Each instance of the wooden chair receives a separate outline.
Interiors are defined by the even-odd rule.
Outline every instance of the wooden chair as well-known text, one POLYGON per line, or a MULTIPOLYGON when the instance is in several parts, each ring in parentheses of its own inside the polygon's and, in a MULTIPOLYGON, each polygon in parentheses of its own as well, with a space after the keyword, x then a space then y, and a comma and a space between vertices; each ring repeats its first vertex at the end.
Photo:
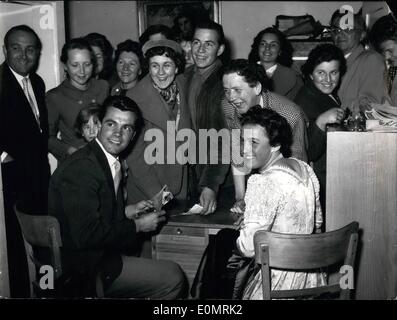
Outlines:
POLYGON ((285 234, 260 230, 256 232, 254 236, 255 256, 256 263, 260 264, 261 269, 263 296, 264 300, 268 300, 272 298, 317 297, 323 294, 332 294, 339 293, 339 299, 350 299, 350 290, 341 288, 339 284, 340 275, 336 284, 331 284, 314 288, 294 290, 271 290, 271 268, 275 268, 290 271, 306 271, 312 269, 318 269, 336 265, 339 263, 342 265, 348 265, 354 268, 355 257, 358 239, 358 222, 353 222, 348 225, 340 229, 333 231, 320 234, 301 235, 293 234, 285 234))
MULTIPOLYGON (((62 247, 62 242, 59 223, 55 217, 47 215, 31 215, 24 213, 17 209, 17 206, 14 206, 15 211, 21 228, 27 256, 30 282, 30 289, 31 297, 36 297, 42 290, 39 283, 39 279, 37 279, 36 266, 38 271, 43 265, 47 265, 48 261, 40 261, 33 253, 33 246, 40 247, 49 248, 50 255, 50 265, 52 266, 54 273, 54 288, 55 296, 58 297, 62 296, 62 288, 58 287, 62 285, 59 281, 63 275, 62 268, 60 247, 62 247)), ((103 285, 99 272, 96 276, 96 297, 104 297, 103 285)))

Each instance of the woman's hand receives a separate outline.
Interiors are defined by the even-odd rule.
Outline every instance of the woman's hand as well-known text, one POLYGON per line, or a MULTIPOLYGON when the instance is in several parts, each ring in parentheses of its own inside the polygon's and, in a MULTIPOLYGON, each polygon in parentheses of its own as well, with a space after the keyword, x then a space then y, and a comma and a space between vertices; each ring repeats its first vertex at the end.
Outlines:
POLYGON ((316 123, 319 128, 324 132, 327 124, 337 123, 341 123, 344 117, 344 110, 341 108, 333 108, 323 113, 317 118, 316 123))
POLYGON ((125 214, 128 219, 134 219, 138 218, 139 214, 154 208, 153 203, 152 201, 148 200, 144 200, 134 204, 133 204, 126 206, 125 210, 125 214))
POLYGON ((239 214, 243 214, 245 210, 245 203, 244 199, 239 199, 241 200, 236 200, 236 201, 233 206, 230 210, 232 213, 239 214))

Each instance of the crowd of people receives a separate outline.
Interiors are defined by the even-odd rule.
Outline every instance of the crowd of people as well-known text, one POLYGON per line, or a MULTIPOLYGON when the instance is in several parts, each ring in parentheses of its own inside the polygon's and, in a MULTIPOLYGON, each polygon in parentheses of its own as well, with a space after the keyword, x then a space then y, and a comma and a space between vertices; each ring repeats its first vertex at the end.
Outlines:
MULTIPOLYGON (((146 234, 159 231, 166 220, 164 211, 154 206, 152 199, 166 185, 176 201, 188 201, 202 205, 201 215, 215 214, 219 206, 232 200, 230 212, 243 217, 239 232, 233 237, 233 247, 245 257, 254 256, 253 237, 257 230, 270 229, 278 232, 307 234, 324 231, 326 200, 326 133, 328 128, 342 123, 347 111, 357 113, 380 104, 396 106, 397 84, 393 82, 397 66, 397 22, 392 13, 380 18, 369 32, 361 15, 355 13, 353 28, 343 28, 340 23, 341 15, 337 10, 330 19, 333 44, 320 44, 311 51, 300 71, 292 67, 292 47, 283 33, 274 27, 263 28, 254 38, 248 58, 227 60, 227 42, 221 25, 209 19, 196 20, 188 13, 177 16, 174 29, 161 25, 150 26, 137 41, 129 38, 118 44, 115 51, 106 37, 96 33, 68 40, 63 46, 60 58, 66 76, 60 85, 46 92, 44 82, 36 72, 42 44, 34 30, 25 25, 12 26, 4 38, 5 61, 0 68, 0 144, 11 297, 27 297, 29 293, 27 266, 21 233, 14 211, 14 205, 28 213, 55 216, 60 223, 62 239, 62 260, 64 273, 72 278, 70 296, 93 296, 92 275, 101 272, 106 297, 177 299, 187 297, 187 282, 181 268, 174 262, 140 258, 140 245, 146 234), (224 130, 230 135, 231 144, 226 144, 217 136, 217 145, 203 143, 199 138, 202 130, 218 132, 224 130), (58 161, 57 170, 51 175, 47 153, 54 155, 58 161), (180 132, 191 132, 184 141, 178 138, 180 132), (154 149, 149 138, 154 135, 158 144, 154 149), (227 163, 223 156, 225 149, 231 155, 227 163), (208 162, 194 161, 203 156, 208 162), (185 161, 180 161, 182 148, 185 161)), ((317 273, 293 273, 281 270, 272 270, 272 289, 293 289, 321 285, 326 279, 317 273)), ((243 298, 258 299, 262 298, 260 272, 247 285, 243 298)))

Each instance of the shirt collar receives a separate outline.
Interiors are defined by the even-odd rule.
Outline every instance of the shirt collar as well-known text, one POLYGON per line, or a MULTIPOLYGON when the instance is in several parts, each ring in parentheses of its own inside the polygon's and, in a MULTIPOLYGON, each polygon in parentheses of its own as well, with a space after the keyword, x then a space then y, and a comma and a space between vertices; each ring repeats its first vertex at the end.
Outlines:
POLYGON ((277 68, 278 64, 277 63, 271 67, 267 69, 266 68, 266 73, 268 77, 272 77, 272 76, 277 68))
POLYGON ((349 53, 344 55, 345 59, 347 59, 351 56, 352 52, 349 53))
POLYGON ((101 148, 105 155, 107 159, 107 160, 112 172, 112 175, 114 175, 114 163, 119 161, 118 156, 117 158, 112 155, 106 151, 102 144, 97 137, 95 140, 101 148))
POLYGON ((8 66, 11 71, 19 83, 22 84, 22 80, 25 78, 28 78, 29 80, 29 74, 25 76, 23 76, 17 73, 9 66, 8 66))
POLYGON ((200 75, 205 80, 211 75, 213 71, 222 65, 222 63, 220 59, 218 57, 213 64, 206 69, 202 70, 204 69, 197 68, 197 66, 195 66, 195 73, 196 75, 200 75))

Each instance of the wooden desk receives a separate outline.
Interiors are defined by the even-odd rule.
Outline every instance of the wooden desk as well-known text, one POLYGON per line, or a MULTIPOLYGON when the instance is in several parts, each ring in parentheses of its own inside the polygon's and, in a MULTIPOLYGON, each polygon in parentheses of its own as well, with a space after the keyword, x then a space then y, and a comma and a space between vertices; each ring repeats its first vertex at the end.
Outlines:
POLYGON ((358 266, 358 273, 355 278, 355 294, 357 299, 388 299, 397 297, 397 153, 397 133, 347 132, 332 132, 327 134, 327 194, 326 225, 327 231, 336 229, 353 221, 358 221, 361 230, 359 250, 357 258, 358 266))
MULTIPOLYGON (((166 224, 161 230, 159 234, 155 235, 152 239, 152 258, 156 259, 171 260, 178 263, 185 272, 189 282, 189 287, 191 286, 201 259, 203 253, 209 241, 210 236, 216 234, 221 228, 235 228, 234 224, 236 216, 230 213, 228 209, 221 209, 213 214, 205 216, 198 215, 184 216, 171 216, 166 224)), ((171 215, 178 212, 170 212, 171 215)))

